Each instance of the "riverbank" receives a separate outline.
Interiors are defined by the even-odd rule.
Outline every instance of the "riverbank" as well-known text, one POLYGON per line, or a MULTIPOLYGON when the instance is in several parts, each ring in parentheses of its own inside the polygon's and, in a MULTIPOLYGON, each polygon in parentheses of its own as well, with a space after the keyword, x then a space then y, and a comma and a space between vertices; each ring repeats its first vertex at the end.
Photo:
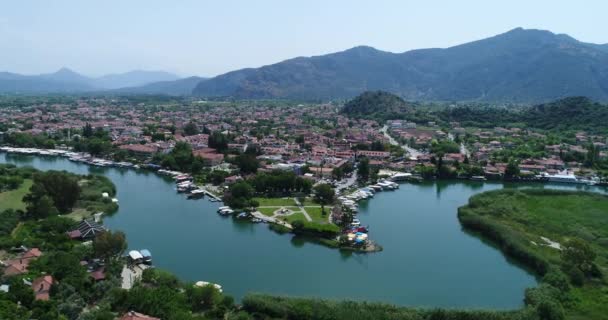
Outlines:
POLYGON ((119 206, 118 199, 115 198, 116 190, 112 182, 104 176, 94 175, 79 176, 72 173, 60 173, 45 178, 46 173, 30 169, 24 169, 4 164, 0 164, 0 169, 3 179, 19 178, 21 181, 18 186, 12 190, 5 190, 0 193, 0 212, 8 209, 26 211, 26 204, 23 198, 32 191, 32 186, 36 181, 46 179, 55 180, 52 182, 60 183, 56 180, 64 176, 69 180, 73 180, 77 187, 69 190, 70 195, 74 197, 72 205, 67 212, 62 212, 63 216, 79 221, 85 218, 90 218, 95 214, 111 214, 117 211, 119 206))
POLYGON ((605 293, 608 288, 608 250, 606 246, 608 239, 608 196, 584 192, 526 189, 528 190, 502 190, 483 193, 472 197, 467 205, 459 209, 458 217, 464 228, 472 231, 495 244, 506 254, 535 271, 542 279, 540 287, 526 291, 526 303, 534 307, 547 307, 556 313, 565 312, 568 319, 600 319, 608 313, 608 299, 605 293), (578 243, 588 247, 591 254, 588 261, 571 261, 567 252, 578 249, 578 243))
POLYGON ((401 184, 399 190, 376 193, 373 201, 359 201, 358 217, 372 228, 373 236, 385 249, 381 254, 363 255, 335 250, 290 236, 291 240, 268 230, 268 224, 256 224, 215 214, 220 204, 207 201, 186 201, 183 195, 175 193, 175 182, 149 171, 91 166, 59 157, 0 154, 0 161, 47 170, 65 170, 79 174, 99 174, 107 176, 116 186, 120 206, 117 213, 104 218, 104 223, 109 229, 126 231, 130 249, 148 248, 154 255, 154 263, 158 268, 169 270, 185 281, 207 280, 219 284, 239 301, 250 291, 279 295, 384 302, 399 305, 421 305, 448 308, 474 308, 513 309, 521 307, 524 288, 536 285, 534 278, 523 270, 505 260, 500 252, 462 231, 456 217, 456 208, 474 193, 502 187, 502 184, 491 183, 479 184, 460 181, 412 184, 401 184), (444 290, 446 283, 454 290, 444 290), (441 267, 447 264, 452 267, 448 270, 441 267), (318 272, 318 266, 322 266, 324 272, 318 272), (462 260, 463 253, 470 258, 462 260))

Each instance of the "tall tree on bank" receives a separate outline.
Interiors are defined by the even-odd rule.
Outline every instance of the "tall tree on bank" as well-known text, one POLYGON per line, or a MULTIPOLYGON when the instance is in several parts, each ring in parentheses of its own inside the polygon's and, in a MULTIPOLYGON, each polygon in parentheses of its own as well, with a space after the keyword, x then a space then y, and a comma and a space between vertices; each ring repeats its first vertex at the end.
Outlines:
POLYGON ((127 248, 127 244, 126 237, 124 233, 120 231, 115 232, 109 231, 98 234, 93 241, 93 246, 94 252, 97 257, 102 257, 107 260, 111 260, 112 259, 120 256, 124 253, 127 248))
POLYGON ((358 170, 357 173, 359 180, 363 181, 367 181, 369 178, 370 172, 369 159, 365 157, 359 160, 358 170))
POLYGON ((335 192, 333 188, 329 185, 327 184, 320 184, 314 187, 314 197, 315 201, 321 204, 322 212, 324 215, 325 213, 325 205, 333 203, 333 202, 335 198, 335 192))
POLYGON ((54 171, 47 171, 49 172, 38 173, 34 175, 33 184, 30 189, 30 193, 24 197, 23 201, 27 203, 29 213, 35 215, 42 213, 41 208, 47 208, 50 204, 48 199, 52 200, 53 206, 61 213, 65 213, 69 212, 79 198, 81 190, 77 180, 64 172, 54 171))

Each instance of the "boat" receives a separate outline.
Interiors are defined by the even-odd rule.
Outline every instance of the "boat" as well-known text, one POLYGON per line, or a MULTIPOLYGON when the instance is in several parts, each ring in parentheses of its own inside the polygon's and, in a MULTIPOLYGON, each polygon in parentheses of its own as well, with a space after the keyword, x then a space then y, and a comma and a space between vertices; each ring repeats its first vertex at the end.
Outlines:
POLYGON ((411 173, 395 173, 391 178, 391 180, 396 181, 404 181, 409 179, 412 175, 411 173))
POLYGON ((384 188, 380 185, 376 184, 376 185, 369 186, 376 191, 382 191, 383 189, 384 188))
POLYGON ((263 222, 263 220, 258 218, 253 218, 252 217, 251 222, 255 223, 259 223, 263 222))
POLYGON ((152 262, 152 256, 149 250, 147 249, 143 249, 139 251, 142 257, 142 262, 146 264, 151 264, 152 262))
POLYGON ((181 193, 187 192, 196 188, 196 187, 192 182, 186 181, 185 182, 179 183, 177 185, 177 190, 180 194, 181 193))
POLYGON ((220 215, 224 215, 225 216, 230 215, 234 213, 234 210, 230 209, 223 209, 219 211, 218 211, 220 215))
POLYGON ((488 179, 484 176, 472 176, 470 179, 470 180, 475 181, 485 181, 488 179))
POLYGON ((242 219, 244 219, 248 217, 249 216, 248 213, 244 212, 242 212, 238 214, 237 217, 237 218, 242 219))
POLYGON ((187 197, 189 199, 196 199, 204 197, 205 193, 205 191, 201 189, 193 189, 195 190, 191 190, 187 197))
POLYGON ((179 175, 174 178, 177 182, 181 182, 188 181, 192 180, 192 177, 189 175, 179 175))
POLYGON ((574 174, 567 171, 566 171, 551 175, 546 173, 545 177, 549 182, 564 183, 585 184, 585 181, 579 180, 574 174))

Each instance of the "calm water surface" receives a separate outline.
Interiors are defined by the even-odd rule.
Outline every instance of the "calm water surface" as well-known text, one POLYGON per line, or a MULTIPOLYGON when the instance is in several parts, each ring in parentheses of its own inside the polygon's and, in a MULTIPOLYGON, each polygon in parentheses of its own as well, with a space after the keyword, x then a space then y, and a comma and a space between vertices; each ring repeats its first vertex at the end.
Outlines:
MULTIPOLYGON (((371 200, 360 203, 359 217, 364 225, 370 225, 370 236, 385 248, 383 252, 371 254, 347 254, 318 245, 271 232, 266 224, 251 224, 219 216, 216 211, 220 204, 202 200, 188 200, 176 193, 172 181, 152 173, 124 169, 98 168, 71 162, 63 158, 25 156, 0 153, 0 162, 34 167, 41 170, 65 170, 80 174, 105 174, 116 184, 120 208, 116 214, 103 220, 110 229, 125 231, 131 249, 151 249, 155 266, 169 270, 187 281, 205 280, 221 284, 226 292, 238 298, 249 292, 377 301, 409 306, 510 309, 522 306, 524 289, 536 285, 534 276, 509 261, 497 250, 462 230, 457 219, 457 208, 465 204, 471 195, 489 190, 515 186, 496 183, 450 182, 415 184, 404 184, 396 191, 379 193, 371 200)), ((549 187, 577 188, 563 185, 549 187)))

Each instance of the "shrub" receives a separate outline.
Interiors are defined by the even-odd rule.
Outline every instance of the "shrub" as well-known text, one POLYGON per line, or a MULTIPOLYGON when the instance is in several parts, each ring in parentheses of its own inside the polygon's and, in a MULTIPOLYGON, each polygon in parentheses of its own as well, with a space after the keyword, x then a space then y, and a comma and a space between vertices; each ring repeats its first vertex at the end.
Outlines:
POLYGON ((563 293, 568 292, 570 289, 568 278, 564 273, 559 270, 553 268, 543 277, 542 281, 558 289, 563 293))
POLYGON ((561 320, 565 319, 565 314, 563 308, 559 303, 552 301, 547 300, 540 303, 537 308, 537 314, 541 320, 561 320))

